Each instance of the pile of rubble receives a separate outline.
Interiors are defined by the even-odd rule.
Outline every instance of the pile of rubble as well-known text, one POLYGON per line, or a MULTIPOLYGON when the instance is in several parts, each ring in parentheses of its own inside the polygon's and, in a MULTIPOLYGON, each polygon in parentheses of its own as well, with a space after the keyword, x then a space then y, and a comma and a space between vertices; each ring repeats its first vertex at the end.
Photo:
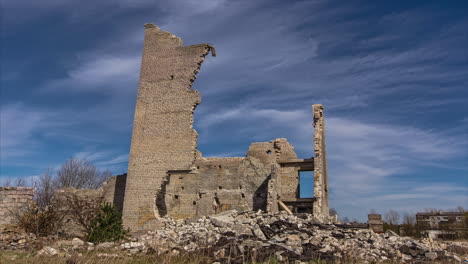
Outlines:
POLYGON ((207 256, 221 263, 233 263, 260 262, 275 258, 281 262, 296 263, 312 261, 318 259, 336 263, 347 263, 354 260, 370 263, 388 262, 393 263, 453 263, 468 262, 468 242, 448 242, 434 241, 427 239, 417 240, 407 237, 401 237, 389 230, 384 234, 377 234, 368 229, 354 229, 336 225, 319 223, 310 214, 296 215, 289 215, 285 213, 269 214, 258 212, 238 213, 233 210, 216 215, 185 220, 176 220, 169 218, 162 218, 163 226, 157 230, 151 231, 144 235, 120 243, 108 242, 95 245, 76 238, 70 240, 46 239, 46 243, 42 243, 32 234, 26 234, 12 228, 0 228, 0 250, 20 250, 36 248, 40 245, 47 244, 51 247, 44 247, 35 254, 42 256, 53 256, 58 255, 71 256, 80 251, 98 251, 98 257, 117 257, 122 254, 165 254, 174 255, 193 254, 207 256))
POLYGON ((235 211, 229 211, 222 214, 194 219, 176 221, 169 218, 164 218, 164 227, 159 230, 152 231, 129 242, 121 244, 121 248, 133 253, 142 252, 155 252, 159 254, 180 254, 184 253, 207 254, 212 256, 222 263, 243 263, 247 260, 263 261, 274 257, 281 261, 307 261, 319 259, 328 260, 334 263, 341 263, 356 259, 368 262, 376 262, 391 261, 399 263, 423 263, 427 262, 458 263, 465 259, 468 248, 461 246, 465 253, 464 256, 449 251, 451 244, 444 244, 428 240, 417 240, 407 237, 401 237, 392 232, 377 234, 370 230, 366 229, 355 230, 338 227, 332 224, 320 224, 309 214, 297 216, 281 213, 273 215, 259 212, 252 212, 239 214, 235 211))
POLYGON ((22 250, 31 248, 31 246, 37 239, 35 235, 31 233, 26 233, 14 226, 2 226, 0 229, 0 250, 22 250))

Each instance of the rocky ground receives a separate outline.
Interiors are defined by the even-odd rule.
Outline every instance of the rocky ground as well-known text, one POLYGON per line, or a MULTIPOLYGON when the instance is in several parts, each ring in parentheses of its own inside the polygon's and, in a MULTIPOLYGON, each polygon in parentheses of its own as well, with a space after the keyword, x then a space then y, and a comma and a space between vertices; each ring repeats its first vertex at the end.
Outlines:
MULTIPOLYGON (((468 242, 444 242, 425 239, 417 240, 407 237, 401 237, 392 232, 377 234, 367 229, 352 229, 331 224, 320 224, 308 214, 296 216, 282 213, 273 215, 253 212, 238 214, 235 210, 218 215, 178 221, 168 218, 163 219, 164 227, 121 243, 105 243, 97 245, 86 243, 76 238, 70 241, 58 241, 37 251, 36 255, 49 256, 63 254, 71 256, 74 251, 98 251, 101 257, 116 257, 121 253, 132 255, 152 254, 157 255, 204 255, 215 262, 224 263, 264 262, 275 258, 278 262, 297 263, 321 260, 331 263, 347 263, 357 260, 361 263, 455 263, 468 262, 468 242)), ((34 235, 1 232, 0 237, 0 250, 25 249, 38 243, 34 235)))
POLYGON ((154 250, 159 253, 170 252, 176 254, 180 252, 195 252, 199 251, 213 255, 221 262, 241 263, 247 259, 262 261, 273 256, 282 261, 307 261, 319 259, 326 260, 335 263, 345 262, 352 259, 362 260, 370 263, 374 262, 393 261, 399 263, 421 263, 438 261, 442 263, 459 263, 468 259, 468 244, 440 243, 425 239, 417 240, 407 237, 401 237, 392 232, 377 234, 367 229, 353 230, 331 224, 319 224, 312 216, 307 214, 299 216, 284 214, 244 213, 239 215, 235 210, 218 215, 185 221, 175 221, 171 219, 165 219, 165 229, 151 232, 130 242, 120 245, 124 249, 135 252, 139 251, 154 250))

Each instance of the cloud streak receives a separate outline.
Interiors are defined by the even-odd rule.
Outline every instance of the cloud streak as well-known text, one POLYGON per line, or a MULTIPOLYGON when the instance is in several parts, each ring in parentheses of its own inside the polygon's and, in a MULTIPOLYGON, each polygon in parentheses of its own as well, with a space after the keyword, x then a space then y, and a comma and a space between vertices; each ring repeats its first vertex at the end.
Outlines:
POLYGON ((109 92, 110 91, 115 92, 116 88, 133 89, 132 84, 137 83, 137 79, 141 58, 136 56, 131 57, 99 57, 92 60, 85 61, 76 67, 72 69, 67 73, 67 77, 49 82, 44 85, 44 89, 50 92, 82 92, 87 91, 99 93, 109 92))

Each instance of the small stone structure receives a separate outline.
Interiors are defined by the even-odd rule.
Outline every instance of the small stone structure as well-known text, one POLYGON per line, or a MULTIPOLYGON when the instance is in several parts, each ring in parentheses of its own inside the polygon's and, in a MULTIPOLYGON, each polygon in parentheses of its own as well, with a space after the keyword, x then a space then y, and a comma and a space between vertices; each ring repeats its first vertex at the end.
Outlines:
POLYGON ((125 191, 126 182, 127 174, 125 173, 123 174, 111 177, 104 185, 102 188, 102 193, 104 201, 111 203, 112 203, 119 212, 122 214, 125 191))
POLYGON ((0 187, 0 225, 11 224, 13 219, 11 213, 20 209, 33 201, 34 195, 34 188, 22 187, 0 187))
POLYGON ((377 233, 382 233, 384 232, 383 225, 382 215, 380 214, 369 214, 368 217, 368 221, 369 229, 370 229, 377 233))
MULTIPOLYGON (((181 39, 168 32, 163 31, 153 24, 145 24, 145 37, 129 162, 128 175, 125 179, 123 206, 123 224, 135 231, 139 230, 152 229, 158 226, 160 217, 167 216, 182 218, 213 214, 232 209, 241 211, 258 210, 273 212, 285 210, 291 213, 312 213, 319 221, 327 221, 329 217, 328 196, 328 184, 323 109, 323 105, 313 105, 314 147, 315 157, 300 160, 286 139, 276 139, 269 142, 253 143, 249 148, 245 157, 221 158, 204 158, 197 148, 198 133, 193 129, 193 114, 197 105, 201 102, 200 94, 191 87, 206 56, 210 52, 215 56, 214 48, 207 44, 183 46, 181 39), (299 198, 299 171, 314 171, 314 198, 299 198)), ((115 201, 123 200, 116 197, 115 201)))

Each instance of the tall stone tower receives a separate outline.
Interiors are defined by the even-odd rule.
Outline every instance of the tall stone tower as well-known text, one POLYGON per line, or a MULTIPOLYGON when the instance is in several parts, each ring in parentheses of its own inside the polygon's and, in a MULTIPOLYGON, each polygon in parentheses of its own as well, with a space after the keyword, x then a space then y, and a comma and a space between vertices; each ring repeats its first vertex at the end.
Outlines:
POLYGON ((181 39, 168 32, 162 31, 156 26, 152 24, 145 24, 144 46, 133 130, 123 211, 123 224, 135 231, 153 228, 157 224, 158 212, 156 202, 156 196, 163 182, 167 177, 166 173, 171 170, 182 171, 191 169, 196 158, 197 134, 193 127, 193 113, 200 100, 199 92, 190 88, 202 63, 212 47, 206 44, 183 46, 181 39))

